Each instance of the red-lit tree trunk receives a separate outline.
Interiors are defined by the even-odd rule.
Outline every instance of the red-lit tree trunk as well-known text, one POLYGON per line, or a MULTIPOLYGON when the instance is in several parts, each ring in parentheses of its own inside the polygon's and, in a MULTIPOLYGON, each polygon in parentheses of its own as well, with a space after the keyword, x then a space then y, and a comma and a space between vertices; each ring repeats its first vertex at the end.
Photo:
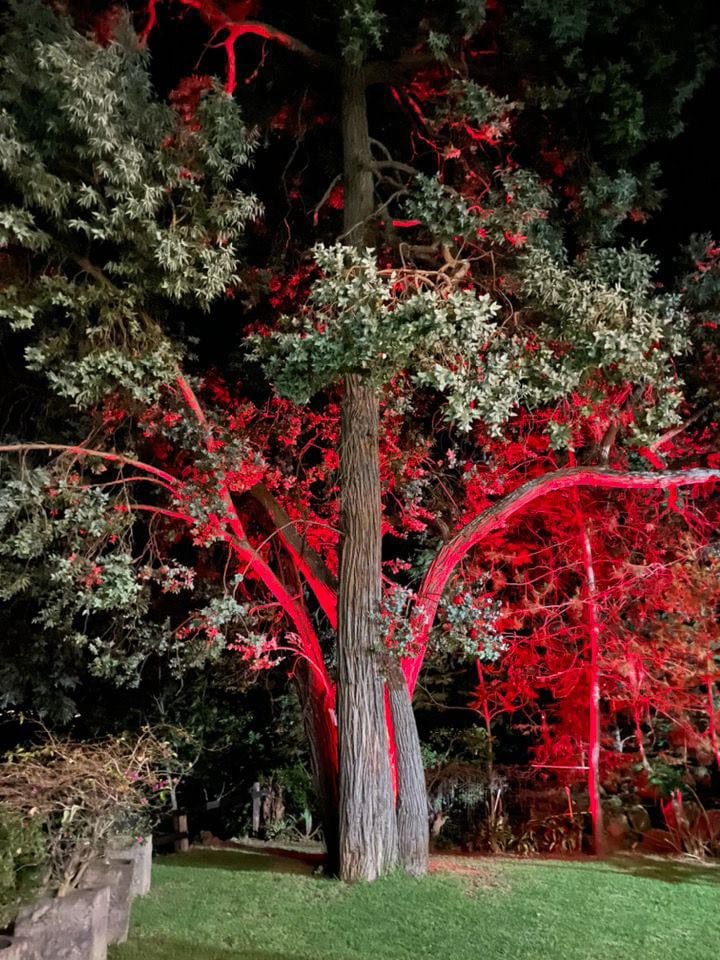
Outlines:
MULTIPOLYGON (((381 588, 381 507, 378 398, 376 388, 356 373, 345 377, 341 416, 341 542, 338 604, 337 681, 338 703, 340 876, 345 880, 372 880, 393 868, 397 862, 397 831, 388 752, 388 736, 385 718, 384 687, 379 661, 380 635, 379 615, 381 588)), ((347 65, 342 78, 342 129, 344 154, 345 228, 347 241, 361 247, 365 241, 366 225, 373 209, 373 187, 364 80, 362 69, 347 65)))
POLYGON ((603 856, 605 849, 603 815, 600 793, 600 762, 601 728, 600 703, 600 633, 596 597, 596 582, 592 546, 586 520, 583 512, 579 492, 573 490, 579 529, 584 577, 583 592, 583 604, 588 633, 588 652, 587 663, 589 695, 588 700, 588 760, 587 783, 593 839, 593 848, 596 855, 603 856))
POLYGON ((320 810, 323 833, 327 850, 326 868, 329 874, 336 875, 339 869, 338 779, 337 764, 337 729, 333 721, 334 714, 326 708, 326 696, 310 665, 300 659, 294 669, 293 673, 300 702, 304 728, 308 742, 320 810))
MULTIPOLYGON (((329 874, 336 876, 339 870, 337 735, 337 727, 334 706, 334 692, 327 673, 318 671, 318 665, 300 655, 292 668, 291 676, 299 701, 303 726, 308 745, 327 855, 325 866, 329 874)), ((270 520, 270 535, 280 532, 275 543, 276 562, 298 603, 303 603, 303 588, 300 571, 306 566, 317 570, 320 581, 326 580, 325 572, 319 566, 321 560, 308 550, 307 565, 299 564, 295 549, 302 550, 303 544, 295 529, 288 526, 290 520, 268 491, 258 486, 251 491, 253 497, 264 509, 270 520)))

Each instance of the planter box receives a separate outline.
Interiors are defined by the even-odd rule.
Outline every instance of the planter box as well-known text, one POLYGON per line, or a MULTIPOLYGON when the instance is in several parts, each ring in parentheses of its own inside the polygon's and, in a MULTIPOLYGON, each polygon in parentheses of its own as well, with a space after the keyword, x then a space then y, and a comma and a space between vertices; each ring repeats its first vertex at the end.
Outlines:
POLYGON ((144 896, 150 893, 153 846, 152 835, 140 843, 134 843, 120 848, 107 850, 105 860, 133 861, 133 873, 131 885, 131 897, 144 896))
POLYGON ((107 914, 107 944, 125 943, 128 935, 132 897, 131 889, 134 865, 131 860, 98 860, 90 863, 81 881, 81 890, 86 890, 101 887, 109 887, 109 904, 107 914))
POLYGON ((15 924, 15 937, 9 951, 0 950, 2 960, 64 960, 107 960, 108 907, 110 899, 110 891, 107 885, 90 889, 77 890, 61 898, 45 898, 21 909, 15 924))

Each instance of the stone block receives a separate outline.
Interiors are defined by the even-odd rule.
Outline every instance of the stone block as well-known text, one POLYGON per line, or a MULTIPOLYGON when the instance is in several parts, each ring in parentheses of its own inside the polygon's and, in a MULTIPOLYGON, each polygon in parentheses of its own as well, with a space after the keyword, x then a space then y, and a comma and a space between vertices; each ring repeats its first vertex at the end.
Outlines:
POLYGON ((152 856, 153 852, 152 835, 140 843, 136 842, 120 848, 107 850, 105 859, 109 860, 132 861, 133 865, 133 875, 131 885, 131 896, 145 896, 150 892, 151 883, 152 856))
MULTIPOLYGON (((22 908, 16 920, 13 948, 17 946, 21 952, 17 953, 18 960, 107 960, 108 920, 110 890, 106 885, 90 889, 76 890, 61 898, 45 898, 22 908)), ((0 957, 5 960, 5 951, 0 951, 0 957)), ((16 960, 11 952, 8 956, 16 960)))
POLYGON ((88 867, 81 882, 81 888, 86 889, 108 886, 110 890, 107 924, 107 943, 114 944, 126 942, 128 935, 132 900, 131 889, 133 874, 133 862, 125 860, 98 860, 92 862, 88 867))

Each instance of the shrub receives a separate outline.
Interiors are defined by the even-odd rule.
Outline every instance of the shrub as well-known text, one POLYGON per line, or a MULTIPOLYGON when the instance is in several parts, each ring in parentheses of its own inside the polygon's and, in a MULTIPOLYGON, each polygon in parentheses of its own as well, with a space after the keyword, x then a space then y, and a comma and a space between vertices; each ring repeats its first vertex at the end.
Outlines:
POLYGON ((20 904, 29 900, 42 885, 46 873, 47 859, 45 840, 41 823, 35 819, 24 819, 10 808, 0 805, 0 929, 5 928, 13 919, 20 904))
POLYGON ((139 738, 115 737, 93 742, 75 742, 48 735, 45 743, 34 748, 15 750, 0 766, 0 803, 25 822, 39 825, 44 834, 48 860, 48 885, 62 896, 78 884, 89 862, 103 853, 115 834, 126 831, 129 823, 137 833, 146 833, 166 799, 172 785, 165 770, 172 766, 172 748, 146 730, 139 738))

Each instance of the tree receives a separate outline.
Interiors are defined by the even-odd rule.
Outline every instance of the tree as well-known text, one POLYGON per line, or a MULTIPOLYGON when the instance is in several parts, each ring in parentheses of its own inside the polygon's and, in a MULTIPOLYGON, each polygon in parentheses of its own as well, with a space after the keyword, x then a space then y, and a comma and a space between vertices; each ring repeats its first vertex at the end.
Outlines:
MULTIPOLYGON (((327 10, 332 28, 323 38, 319 16, 307 19, 308 43, 231 5, 187 2, 227 54, 227 90, 237 85, 236 43, 258 37, 305 61, 314 78, 327 76, 343 154, 342 243, 335 242, 332 220, 306 271, 308 294, 288 320, 255 325, 254 349, 276 387, 300 404, 319 396, 334 405, 341 384, 341 544, 338 588, 295 525, 314 521, 307 504, 294 502, 286 471, 266 462, 246 441, 249 415, 235 416, 230 393, 213 407, 213 384, 197 384, 141 347, 130 366, 91 348, 52 381, 74 402, 99 401, 130 376, 130 430, 146 433, 146 457, 88 444, 37 444, 104 472, 99 495, 78 472, 56 487, 47 475, 21 478, 12 494, 43 505, 54 489, 63 494, 61 518, 69 531, 95 495, 96 550, 70 553, 83 559, 59 585, 63 598, 74 596, 72 612, 106 610, 102 582, 127 583, 121 606, 150 601, 128 559, 105 579, 106 553, 121 533, 107 524, 111 486, 156 491, 120 504, 128 548, 144 536, 153 549, 152 581, 176 584, 185 574, 159 562, 170 537, 154 523, 186 527, 198 545, 217 550, 236 573, 180 635, 222 640, 225 630, 244 624, 240 647, 266 656, 288 647, 299 654, 313 706, 316 765, 331 799, 335 772, 334 688, 318 637, 316 611, 337 629, 341 872, 347 879, 376 877, 400 860, 412 872, 423 873, 427 856, 427 823, 419 748, 410 699, 435 618, 460 564, 487 534, 545 493, 586 487, 660 489, 713 481, 717 471, 619 472, 607 468, 593 450, 586 466, 562 464, 464 517, 419 495, 413 508, 428 547, 436 554, 417 586, 397 581, 383 596, 381 563, 383 444, 405 409, 425 415, 407 444, 436 462, 443 446, 471 470, 484 459, 486 437, 509 438, 522 408, 545 412, 549 444, 567 450, 569 431, 553 412, 580 396, 589 422, 604 402, 616 441, 635 446, 677 421, 681 390, 673 359, 687 348, 688 319, 677 298, 655 291, 652 259, 637 249, 614 247, 615 230, 644 193, 639 179, 629 173, 615 182, 600 169, 573 185, 579 199, 564 210, 547 181, 515 161, 510 133, 518 104, 482 83, 487 37, 479 10, 463 6, 462 17, 432 9, 383 11, 370 1, 327 10), (369 134, 368 96, 389 88, 407 130, 386 143, 369 134), (257 616, 258 584, 292 626, 280 642, 276 618, 257 616), (426 535, 432 518, 445 531, 443 543, 426 535), (151 525, 143 534, 129 518, 147 514, 151 525), (263 507, 261 521, 242 497, 247 493, 263 507), (391 754, 397 771, 398 819, 393 796, 391 754), (387 737, 385 686, 394 736, 387 737)), ((203 78, 187 82, 177 101, 188 120, 176 137, 200 153, 174 174, 195 205, 209 188, 209 205, 171 218, 156 258, 173 277, 141 281, 142 295, 200 295, 205 276, 214 294, 235 280, 233 250, 220 236, 256 212, 248 198, 227 225, 211 192, 227 190, 238 163, 222 161, 246 133, 231 124, 229 98, 216 100, 223 120, 215 125, 203 78), (202 147, 216 133, 215 151, 202 147), (188 228, 178 251, 176 232, 188 228)), ((102 273, 81 264, 88 287, 71 291, 74 315, 90 296, 113 300, 125 286, 125 256, 133 263, 134 226, 122 261, 101 245, 102 273)), ((17 325, 38 291, 23 284, 10 288, 8 313, 17 325)), ((14 212, 12 242, 32 252, 36 229, 14 212)), ((48 250, 64 249, 65 220, 57 214, 48 250)), ((9 171, 17 164, 17 134, 9 131, 9 171)), ((43 201, 26 190, 19 208, 23 214, 43 201)), ((285 260, 303 257, 306 226, 285 260)), ((24 518, 11 511, 8 522, 30 538, 24 518)), ((333 196, 333 182, 314 210, 319 218, 333 196)), ((29 355, 40 366, 50 355, 47 344, 29 355)), ((147 29, 154 27, 160 5, 150 3, 147 29)), ((316 417, 315 408, 296 407, 294 417, 316 417)), ((66 355, 68 344, 51 336, 57 355, 66 355)), ((110 421, 127 401, 104 407, 110 421)), ((146 629, 145 608, 135 620, 139 633, 146 629)), ((93 160, 102 175, 108 161, 104 154, 93 160)), ((87 133, 96 121, 84 114, 81 128, 87 133)), ((171 315, 165 329, 181 338, 171 315)), ((452 485, 463 486, 453 464, 452 485)), ((468 600, 466 620, 478 615, 468 600)), ((169 342, 157 336, 165 357, 169 342)))
MULTIPOLYGON (((179 354, 168 338, 181 302, 203 308, 236 281, 237 245, 246 224, 260 212, 256 198, 231 184, 236 172, 249 162, 254 147, 237 109, 216 84, 196 90, 197 124, 185 123, 179 111, 159 101, 152 91, 145 57, 125 20, 118 21, 119 41, 104 47, 83 35, 40 3, 15 5, 2 40, 3 93, 0 102, 0 166, 5 190, 0 239, 3 250, 2 314, 8 348, 24 347, 28 367, 47 376, 58 398, 52 416, 36 406, 42 425, 20 416, 18 427, 37 437, 50 430, 70 455, 78 436, 104 437, 112 417, 111 403, 137 411, 152 403, 164 384, 177 379, 179 354), (92 409, 105 402, 106 420, 92 409)), ((43 670, 58 662, 56 642, 69 649, 95 642, 99 656, 111 636, 163 645, 163 623, 146 619, 150 598, 132 568, 132 514, 122 493, 128 478, 107 489, 101 484, 84 485, 73 469, 16 471, 6 462, 1 519, 14 530, 4 543, 3 598, 22 603, 22 596, 44 597, 44 609, 26 608, 17 619, 37 616, 54 651, 37 659, 43 670), (105 621, 97 637, 77 630, 72 621, 83 610, 83 617, 105 621), (31 510, 49 496, 52 504, 44 520, 31 510), (101 588, 90 601, 86 591, 92 583, 101 588)), ((94 460, 95 476, 101 462, 129 467, 134 458, 104 449, 94 460)), ((163 484, 163 471, 148 467, 140 473, 146 489, 163 484)), ((59 676, 61 690, 70 680, 59 676)))
MULTIPOLYGON (((713 594, 717 587, 713 540, 717 502, 695 490, 690 497, 677 491, 661 499, 628 493, 605 498, 600 491, 578 492, 566 499, 551 495, 536 503, 533 510, 487 540, 484 561, 478 572, 488 579, 488 591, 503 604, 496 625, 506 643, 495 663, 479 664, 475 703, 490 738, 496 721, 503 716, 531 739, 533 764, 538 772, 571 784, 586 779, 596 851, 603 850, 601 782, 608 786, 625 774, 645 788, 673 753, 662 755, 654 729, 655 720, 672 725, 672 738, 709 758, 715 720, 707 694, 714 684, 716 649, 713 594)), ((642 453, 657 466, 691 464, 705 447, 700 438, 674 429, 642 453)), ((524 470, 540 469, 534 460, 551 455, 532 420, 518 445, 527 458, 524 470)), ((474 481, 479 491, 502 478, 507 467, 499 456, 492 469, 474 481)), ((582 437, 583 422, 570 419, 574 448, 592 447, 592 437, 582 437)), ((623 450, 608 450, 615 467, 622 466, 623 450)), ((606 436, 607 425, 596 422, 596 437, 606 436)))

